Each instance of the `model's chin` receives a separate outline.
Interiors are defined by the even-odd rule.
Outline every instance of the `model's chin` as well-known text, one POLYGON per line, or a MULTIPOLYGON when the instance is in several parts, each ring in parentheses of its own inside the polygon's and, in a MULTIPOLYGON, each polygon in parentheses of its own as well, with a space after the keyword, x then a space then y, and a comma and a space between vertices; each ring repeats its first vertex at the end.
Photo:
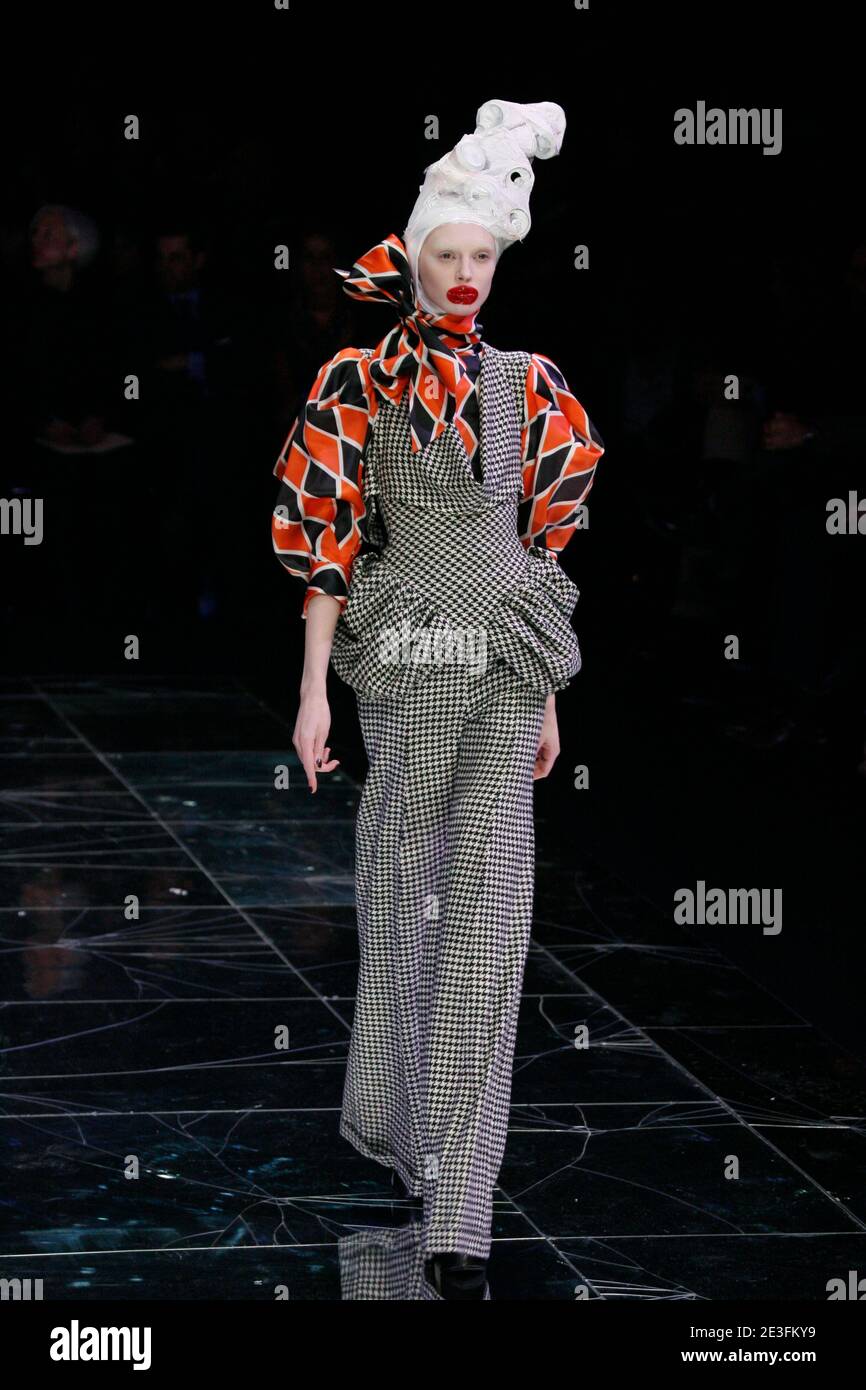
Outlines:
POLYGON ((448 303, 447 307, 441 311, 457 318, 471 318, 476 314, 478 307, 478 303, 477 301, 470 305, 463 303, 448 303))

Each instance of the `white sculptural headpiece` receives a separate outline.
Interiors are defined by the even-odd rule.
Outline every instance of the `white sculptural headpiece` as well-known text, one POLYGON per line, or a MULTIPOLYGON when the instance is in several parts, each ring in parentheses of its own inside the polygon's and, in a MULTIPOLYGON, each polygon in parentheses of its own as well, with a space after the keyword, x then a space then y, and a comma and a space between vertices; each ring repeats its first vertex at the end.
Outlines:
POLYGON ((483 226, 496 238, 497 262, 504 249, 525 237, 531 225, 529 199, 535 178, 530 162, 535 158, 548 159, 559 153, 566 125, 565 113, 559 105, 550 102, 523 104, 495 100, 484 103, 477 112, 475 133, 465 134, 451 151, 425 169, 425 178, 403 236, 418 299, 424 309, 437 314, 441 312, 425 298, 418 276, 418 258, 425 238, 435 227, 449 223, 464 222, 483 226))

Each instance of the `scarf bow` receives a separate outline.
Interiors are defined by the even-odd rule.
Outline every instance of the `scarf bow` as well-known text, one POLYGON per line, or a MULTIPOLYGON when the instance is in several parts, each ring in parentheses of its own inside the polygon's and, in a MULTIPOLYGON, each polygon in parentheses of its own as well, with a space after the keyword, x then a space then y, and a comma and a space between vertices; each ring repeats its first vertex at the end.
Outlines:
POLYGON ((478 445, 479 423, 476 385, 464 363, 477 360, 476 347, 481 341, 482 327, 473 316, 427 313, 416 300, 407 250, 401 238, 391 233, 356 261, 351 271, 336 270, 343 279, 343 290, 354 299, 396 304, 399 321, 375 348, 369 360, 370 377, 377 389, 393 400, 399 400, 407 387, 411 445, 415 453, 439 437, 451 422, 459 432, 470 459, 478 445))

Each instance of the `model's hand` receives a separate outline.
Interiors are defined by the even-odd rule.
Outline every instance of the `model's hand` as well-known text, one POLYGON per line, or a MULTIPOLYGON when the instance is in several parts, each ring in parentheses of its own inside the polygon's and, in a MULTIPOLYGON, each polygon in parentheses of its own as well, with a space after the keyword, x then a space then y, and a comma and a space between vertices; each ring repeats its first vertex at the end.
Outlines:
POLYGON ((317 773, 331 772, 339 765, 339 760, 327 760, 331 749, 325 743, 330 727, 330 711, 324 690, 309 692, 302 691, 301 700, 292 741, 297 754, 304 768, 311 791, 315 793, 317 789, 317 773))
POLYGON ((555 694, 548 697, 539 738, 539 744, 533 774, 533 781, 545 777, 549 774, 560 750, 560 745, 555 703, 555 694))

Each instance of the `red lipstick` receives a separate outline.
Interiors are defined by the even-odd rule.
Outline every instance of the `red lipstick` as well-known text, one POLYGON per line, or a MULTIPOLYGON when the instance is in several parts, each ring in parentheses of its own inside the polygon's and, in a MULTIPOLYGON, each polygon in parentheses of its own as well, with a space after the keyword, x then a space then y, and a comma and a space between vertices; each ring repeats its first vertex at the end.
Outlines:
POLYGON ((451 302, 468 304, 474 302, 478 296, 478 292, 473 288, 466 286, 458 286, 447 291, 447 297, 451 302))

